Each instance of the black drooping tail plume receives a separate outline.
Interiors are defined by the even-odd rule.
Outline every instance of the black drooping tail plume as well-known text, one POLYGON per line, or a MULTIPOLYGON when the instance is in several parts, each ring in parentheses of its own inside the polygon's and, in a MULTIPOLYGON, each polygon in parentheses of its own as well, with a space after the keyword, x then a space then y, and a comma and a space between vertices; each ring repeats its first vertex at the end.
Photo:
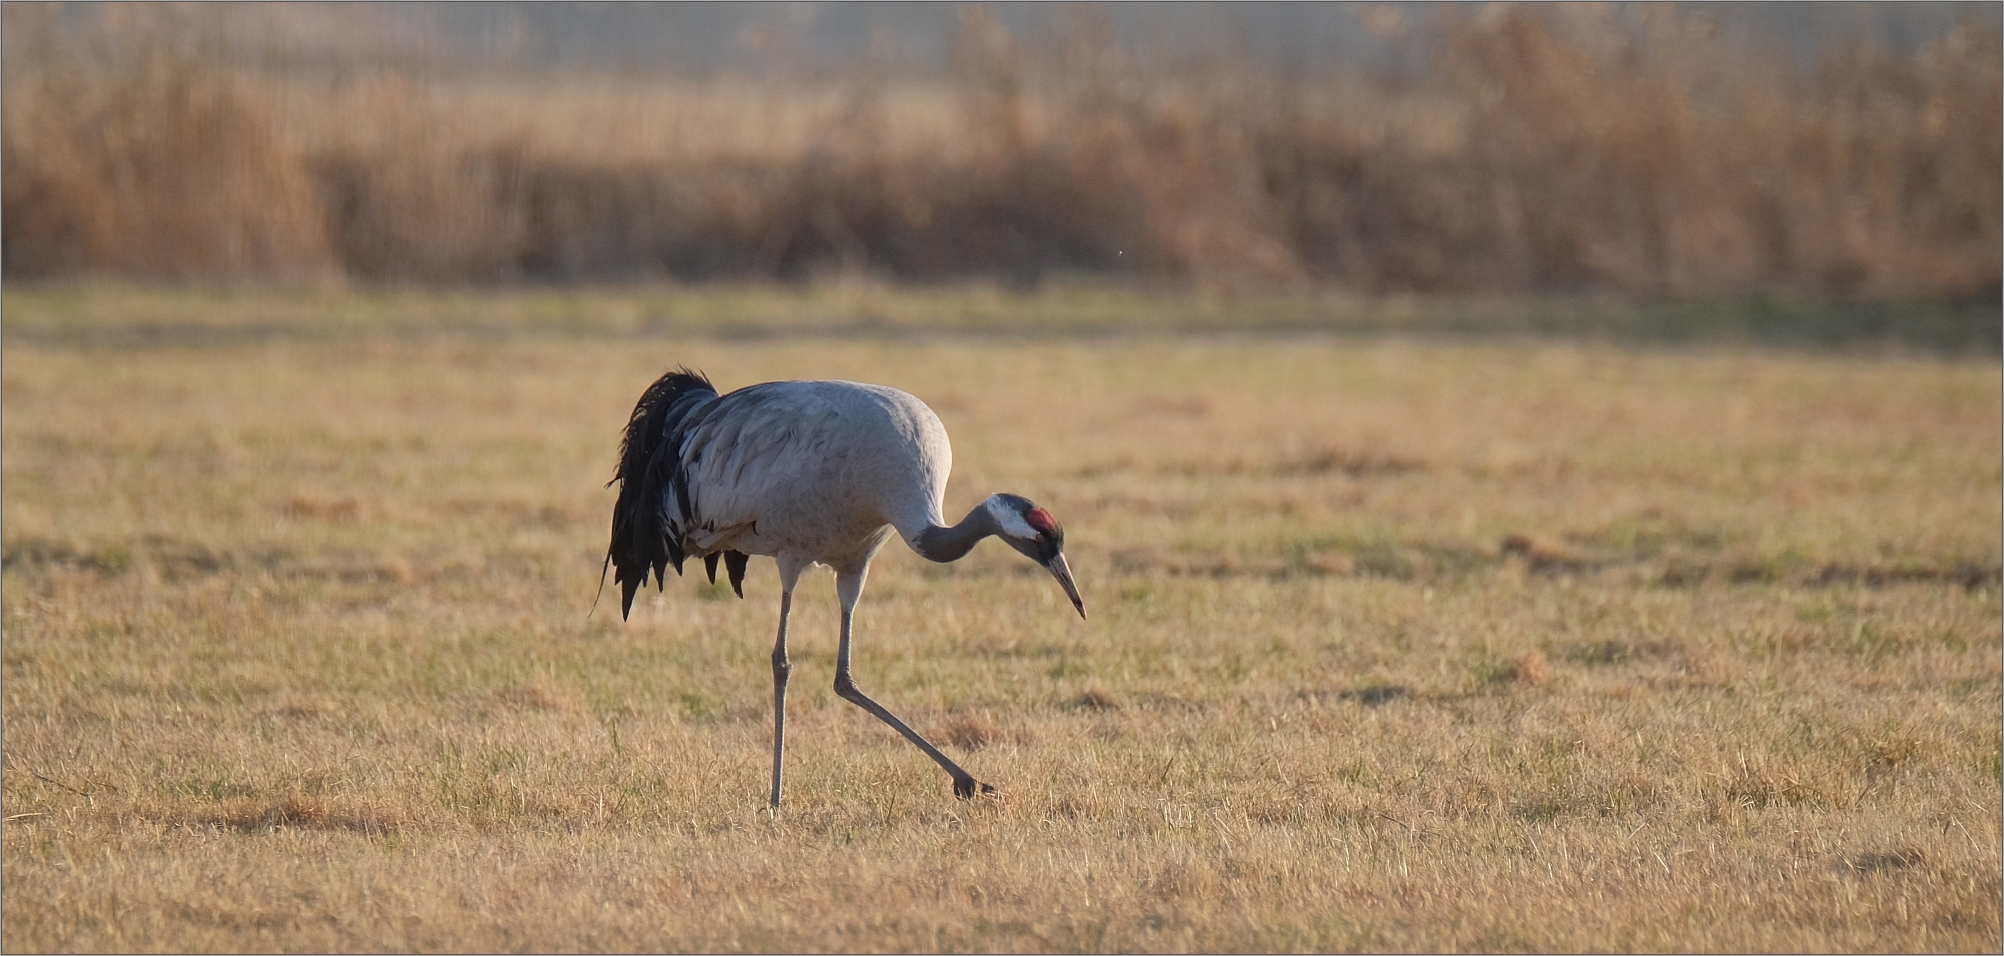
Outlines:
POLYGON ((689 430, 705 416, 698 413, 718 398, 715 387, 704 376, 685 367, 666 373, 644 392, 632 412, 622 443, 618 472, 610 483, 621 485, 613 515, 611 540, 606 561, 622 591, 622 617, 628 616, 633 598, 652 572, 658 586, 665 586, 665 570, 671 562, 679 575, 687 555, 679 528, 692 518, 692 504, 680 451, 689 430), (675 498, 677 514, 667 514, 670 494, 675 498))

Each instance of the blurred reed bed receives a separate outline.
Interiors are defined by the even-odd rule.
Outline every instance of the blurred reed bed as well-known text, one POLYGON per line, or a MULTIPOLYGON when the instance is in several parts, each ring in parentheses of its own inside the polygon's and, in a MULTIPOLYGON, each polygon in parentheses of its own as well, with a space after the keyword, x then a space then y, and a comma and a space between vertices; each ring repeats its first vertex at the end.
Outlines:
POLYGON ((1652 13, 1641 32, 1575 9, 1445 9, 1424 83, 1286 80, 1230 61, 1177 71, 1082 28, 1053 66, 975 7, 963 17, 950 79, 888 82, 864 67, 836 83, 693 82, 584 75, 451 75, 359 66, 309 69, 207 53, 128 11, 113 55, 50 39, 35 6, 7 6, 4 105, 4 268, 8 279, 101 276, 149 279, 438 283, 798 280, 836 272, 923 283, 976 278, 1023 284, 1080 275, 1230 289, 1332 287, 1367 293, 1609 290, 1642 295, 1797 293, 1843 297, 1997 296, 2000 277, 2000 41, 1993 32, 1964 28, 1911 55, 1836 51, 1806 69, 1728 50, 1700 17, 1652 13))

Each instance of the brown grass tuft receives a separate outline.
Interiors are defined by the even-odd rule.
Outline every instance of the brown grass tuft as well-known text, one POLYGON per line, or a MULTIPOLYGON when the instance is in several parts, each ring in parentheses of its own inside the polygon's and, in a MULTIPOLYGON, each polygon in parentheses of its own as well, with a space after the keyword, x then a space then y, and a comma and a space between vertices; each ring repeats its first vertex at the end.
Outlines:
POLYGON ((1552 670, 1543 653, 1536 648, 1532 648, 1519 655, 1507 670, 1509 679, 1533 686, 1543 685, 1552 679, 1552 670))
POLYGON ((1514 533, 1501 540, 1500 549, 1503 554, 1520 560, 1526 569, 1535 573, 1555 573, 1580 570, 1587 565, 1586 559, 1575 549, 1563 544, 1519 533, 1514 533))
POLYGON ((1928 862, 1925 853, 1917 849, 1908 848, 1877 852, 1869 852, 1844 860, 1845 866, 1856 871, 1868 873, 1903 870, 1924 865, 1928 862))
POLYGON ((1123 706, 1118 697, 1100 688, 1087 689, 1069 702, 1071 708, 1099 711, 1119 711, 1123 706))
POLYGON ((1028 744, 1034 742, 1035 736, 1026 729, 1007 727, 990 712, 984 709, 977 711, 964 711, 950 715, 941 724, 945 741, 971 754, 1000 743, 1028 744))

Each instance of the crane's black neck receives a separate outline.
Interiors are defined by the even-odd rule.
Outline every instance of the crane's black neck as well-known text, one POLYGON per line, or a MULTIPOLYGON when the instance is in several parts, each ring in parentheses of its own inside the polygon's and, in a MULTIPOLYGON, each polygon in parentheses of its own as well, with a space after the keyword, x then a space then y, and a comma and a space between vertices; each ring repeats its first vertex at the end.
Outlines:
POLYGON ((964 556, 982 539, 1000 532, 1000 524, 984 503, 973 508, 958 524, 951 527, 932 526, 919 533, 910 543, 915 551, 929 560, 942 563, 954 561, 964 556))

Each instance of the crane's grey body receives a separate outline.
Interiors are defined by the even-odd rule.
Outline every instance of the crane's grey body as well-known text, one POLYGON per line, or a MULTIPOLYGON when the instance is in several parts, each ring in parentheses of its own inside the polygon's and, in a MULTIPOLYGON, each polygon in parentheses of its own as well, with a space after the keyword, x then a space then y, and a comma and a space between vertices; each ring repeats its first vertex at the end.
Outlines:
POLYGON ((695 520, 683 532, 697 554, 729 550, 774 557, 782 563, 822 563, 839 571, 867 562, 895 529, 909 542, 931 526, 943 525, 943 497, 952 454, 945 429, 931 409, 909 393, 882 386, 836 381, 803 381, 752 386, 719 398, 687 436, 681 450, 695 520))
POLYGON ((894 533, 921 555, 938 562, 958 559, 984 537, 996 535, 1052 572, 1082 615, 1083 607, 1062 554, 1063 530, 1049 513, 1016 495, 993 495, 955 526, 945 526, 941 510, 952 456, 945 429, 931 409, 913 395, 889 387, 838 381, 767 382, 720 396, 705 378, 685 370, 667 373, 644 394, 631 415, 616 482, 621 485, 607 561, 622 589, 623 615, 651 572, 663 587, 669 563, 680 573, 686 557, 703 557, 713 582, 718 557, 725 559, 739 596, 748 554, 774 557, 782 586, 779 630, 773 653, 775 728, 771 805, 780 803, 785 730, 785 697, 790 671, 786 627, 799 574, 817 562, 834 570, 843 613, 834 687, 839 695, 873 713, 920 748, 952 776, 956 796, 991 791, 855 686, 849 669, 853 614, 874 555, 894 533))

